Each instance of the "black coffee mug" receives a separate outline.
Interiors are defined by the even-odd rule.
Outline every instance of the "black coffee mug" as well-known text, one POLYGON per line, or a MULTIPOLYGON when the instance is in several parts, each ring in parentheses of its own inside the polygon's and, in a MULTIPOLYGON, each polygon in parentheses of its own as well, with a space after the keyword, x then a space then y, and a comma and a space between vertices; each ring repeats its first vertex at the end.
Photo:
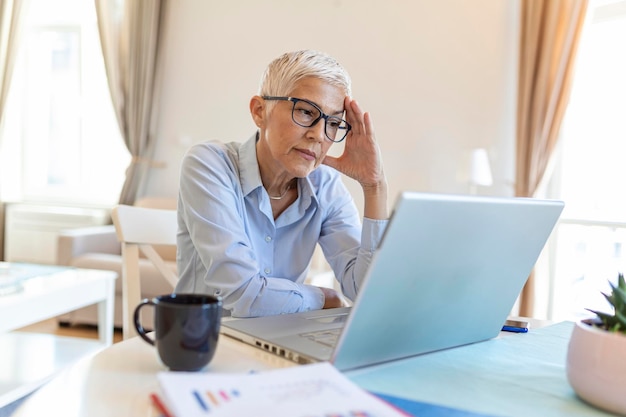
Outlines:
POLYGON ((208 365, 214 355, 217 346, 222 310, 222 299, 208 295, 196 294, 170 294, 143 300, 136 308, 134 312, 134 325, 139 335, 148 343, 156 347, 160 358, 163 364, 173 371, 194 371, 199 370, 208 365), (154 340, 147 336, 141 322, 140 309, 148 304, 155 308, 154 321, 154 340))

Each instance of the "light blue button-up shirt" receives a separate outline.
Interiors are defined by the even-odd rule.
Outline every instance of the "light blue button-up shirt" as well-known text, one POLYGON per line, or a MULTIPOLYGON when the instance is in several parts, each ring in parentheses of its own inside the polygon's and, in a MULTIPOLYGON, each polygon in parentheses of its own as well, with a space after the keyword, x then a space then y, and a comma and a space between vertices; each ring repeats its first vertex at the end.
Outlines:
POLYGON ((243 143, 231 143, 205 142, 192 147, 182 161, 178 206, 178 254, 177 259, 179 279, 176 292, 206 293, 222 297, 224 306, 233 316, 248 317, 297 312, 323 308, 324 296, 319 288, 304 283, 315 247, 319 244, 338 281, 345 296, 354 300, 375 250, 379 244, 388 221, 364 219, 362 226, 355 205, 338 172, 322 164, 307 177, 298 179, 298 199, 274 220, 268 195, 262 184, 256 154, 256 135, 243 143))

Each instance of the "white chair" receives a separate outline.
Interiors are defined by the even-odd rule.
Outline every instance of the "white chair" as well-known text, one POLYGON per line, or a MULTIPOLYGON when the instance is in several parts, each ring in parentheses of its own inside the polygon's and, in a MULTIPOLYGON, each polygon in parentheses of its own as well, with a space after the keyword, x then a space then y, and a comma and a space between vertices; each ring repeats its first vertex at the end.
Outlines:
POLYGON ((112 219, 115 226, 117 237, 121 244, 123 263, 122 268, 123 336, 124 340, 137 335, 133 322, 134 309, 141 301, 141 293, 139 271, 139 260, 140 252, 153 263, 163 277, 174 288, 178 280, 177 276, 165 263, 155 248, 162 245, 171 246, 176 246, 177 222, 176 210, 160 209, 123 205, 117 205, 112 211, 112 219))

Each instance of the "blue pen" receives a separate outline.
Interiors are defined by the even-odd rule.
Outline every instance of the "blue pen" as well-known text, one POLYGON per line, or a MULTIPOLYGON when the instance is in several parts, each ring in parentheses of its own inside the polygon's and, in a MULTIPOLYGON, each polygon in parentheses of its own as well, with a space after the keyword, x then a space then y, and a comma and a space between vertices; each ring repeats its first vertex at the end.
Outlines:
POLYGON ((528 328, 524 327, 521 327, 509 326, 506 325, 502 327, 502 331, 505 331, 519 333, 524 333, 528 332, 528 328))
POLYGON ((506 320, 502 328, 502 331, 505 331, 519 333, 524 333, 528 332, 529 324, 527 321, 511 320, 506 320))

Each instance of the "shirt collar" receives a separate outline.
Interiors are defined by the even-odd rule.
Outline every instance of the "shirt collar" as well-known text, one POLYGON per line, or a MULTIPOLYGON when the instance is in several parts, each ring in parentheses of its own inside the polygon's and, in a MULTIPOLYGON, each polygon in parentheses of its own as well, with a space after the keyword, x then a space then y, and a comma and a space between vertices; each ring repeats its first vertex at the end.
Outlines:
POLYGON ((239 153, 240 179, 242 190, 244 197, 262 185, 256 152, 256 143, 258 135, 258 131, 240 146, 239 153))

